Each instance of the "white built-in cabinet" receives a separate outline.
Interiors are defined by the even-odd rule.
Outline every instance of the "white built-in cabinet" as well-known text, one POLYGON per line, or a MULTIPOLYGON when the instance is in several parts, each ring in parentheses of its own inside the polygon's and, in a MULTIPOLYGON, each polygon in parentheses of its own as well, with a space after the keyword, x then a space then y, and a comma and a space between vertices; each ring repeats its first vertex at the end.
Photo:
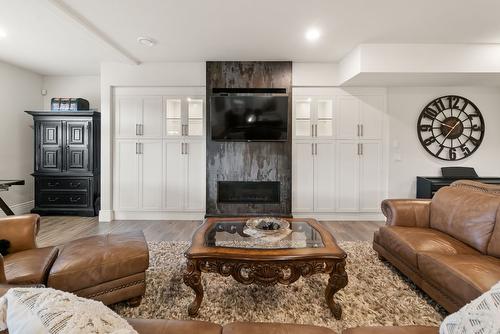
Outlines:
POLYGON ((331 95, 316 95, 314 89, 308 89, 308 95, 293 94, 293 115, 292 186, 292 212, 298 216, 310 216, 324 218, 362 218, 371 213, 379 213, 381 201, 386 194, 386 174, 384 170, 384 154, 387 141, 384 130, 386 120, 385 111, 385 94, 354 95, 338 93, 334 90, 331 95))
MULTIPOLYGON (((201 90, 191 92, 170 88, 161 95, 153 95, 146 89, 134 89, 128 88, 114 94, 114 160, 113 207, 116 219, 162 219, 177 218, 198 219, 204 215, 205 207, 205 98, 201 90)), ((161 91, 157 88, 154 92, 161 91)))

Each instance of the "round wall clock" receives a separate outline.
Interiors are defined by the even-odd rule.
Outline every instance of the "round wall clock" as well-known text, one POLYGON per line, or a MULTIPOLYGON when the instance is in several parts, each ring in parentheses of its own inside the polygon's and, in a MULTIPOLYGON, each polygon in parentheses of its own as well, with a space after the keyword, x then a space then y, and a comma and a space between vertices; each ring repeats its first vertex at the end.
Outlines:
POLYGON ((463 159, 469 156, 477 150, 483 140, 485 128, 484 120, 480 111, 475 104, 466 98, 454 95, 440 97, 430 102, 422 111, 418 119, 417 128, 418 136, 421 143, 427 152, 440 159, 453 161, 463 159))

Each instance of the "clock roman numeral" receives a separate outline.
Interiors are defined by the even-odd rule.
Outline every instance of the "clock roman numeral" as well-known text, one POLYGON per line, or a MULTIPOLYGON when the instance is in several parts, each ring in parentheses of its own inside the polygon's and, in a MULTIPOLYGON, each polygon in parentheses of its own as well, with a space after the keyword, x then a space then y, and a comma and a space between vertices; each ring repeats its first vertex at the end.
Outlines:
POLYGON ((432 125, 426 124, 421 124, 419 127, 420 131, 424 132, 429 131, 433 130, 432 129, 432 125))
POLYGON ((470 142, 475 146, 478 146, 480 143, 481 142, 477 139, 471 136, 472 137, 469 137, 470 142))
POLYGON ((429 107, 427 107, 424 112, 424 117, 428 118, 432 120, 438 115, 438 111, 435 110, 429 107))
POLYGON ((435 142, 436 140, 436 138, 434 137, 430 137, 428 138, 425 140, 424 140, 423 144, 424 142, 424 145, 428 146, 435 142))
POLYGON ((440 98, 436 100, 432 103, 438 110, 438 112, 441 112, 446 109, 446 108, 441 98, 440 98))

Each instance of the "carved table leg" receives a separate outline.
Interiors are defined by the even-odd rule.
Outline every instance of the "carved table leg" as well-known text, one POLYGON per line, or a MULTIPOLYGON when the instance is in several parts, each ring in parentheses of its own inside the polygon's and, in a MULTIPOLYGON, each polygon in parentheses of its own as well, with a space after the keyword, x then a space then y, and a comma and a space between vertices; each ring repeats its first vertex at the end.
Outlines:
POLYGON ((326 301, 332 313, 337 320, 341 320, 342 310, 340 304, 336 303, 334 299, 335 293, 346 286, 348 282, 348 277, 345 271, 345 262, 341 262, 336 264, 332 270, 326 289, 325 293, 326 301))
POLYGON ((191 316, 195 316, 198 314, 198 310, 201 304, 203 297, 203 287, 201 283, 201 272, 199 268, 199 263, 195 260, 187 260, 187 265, 183 275, 183 280, 185 284, 193 289, 196 295, 195 298, 188 308, 188 314, 191 316))

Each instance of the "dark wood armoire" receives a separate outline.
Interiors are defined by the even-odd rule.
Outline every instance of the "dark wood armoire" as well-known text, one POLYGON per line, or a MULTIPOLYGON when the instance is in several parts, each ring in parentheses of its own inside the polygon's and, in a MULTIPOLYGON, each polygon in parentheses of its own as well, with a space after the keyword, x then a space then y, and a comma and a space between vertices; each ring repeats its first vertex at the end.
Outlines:
POLYGON ((35 179, 35 206, 32 212, 44 215, 70 215, 93 216, 98 214, 100 187, 100 113, 95 111, 25 111, 34 118, 34 170, 33 175, 35 179))

